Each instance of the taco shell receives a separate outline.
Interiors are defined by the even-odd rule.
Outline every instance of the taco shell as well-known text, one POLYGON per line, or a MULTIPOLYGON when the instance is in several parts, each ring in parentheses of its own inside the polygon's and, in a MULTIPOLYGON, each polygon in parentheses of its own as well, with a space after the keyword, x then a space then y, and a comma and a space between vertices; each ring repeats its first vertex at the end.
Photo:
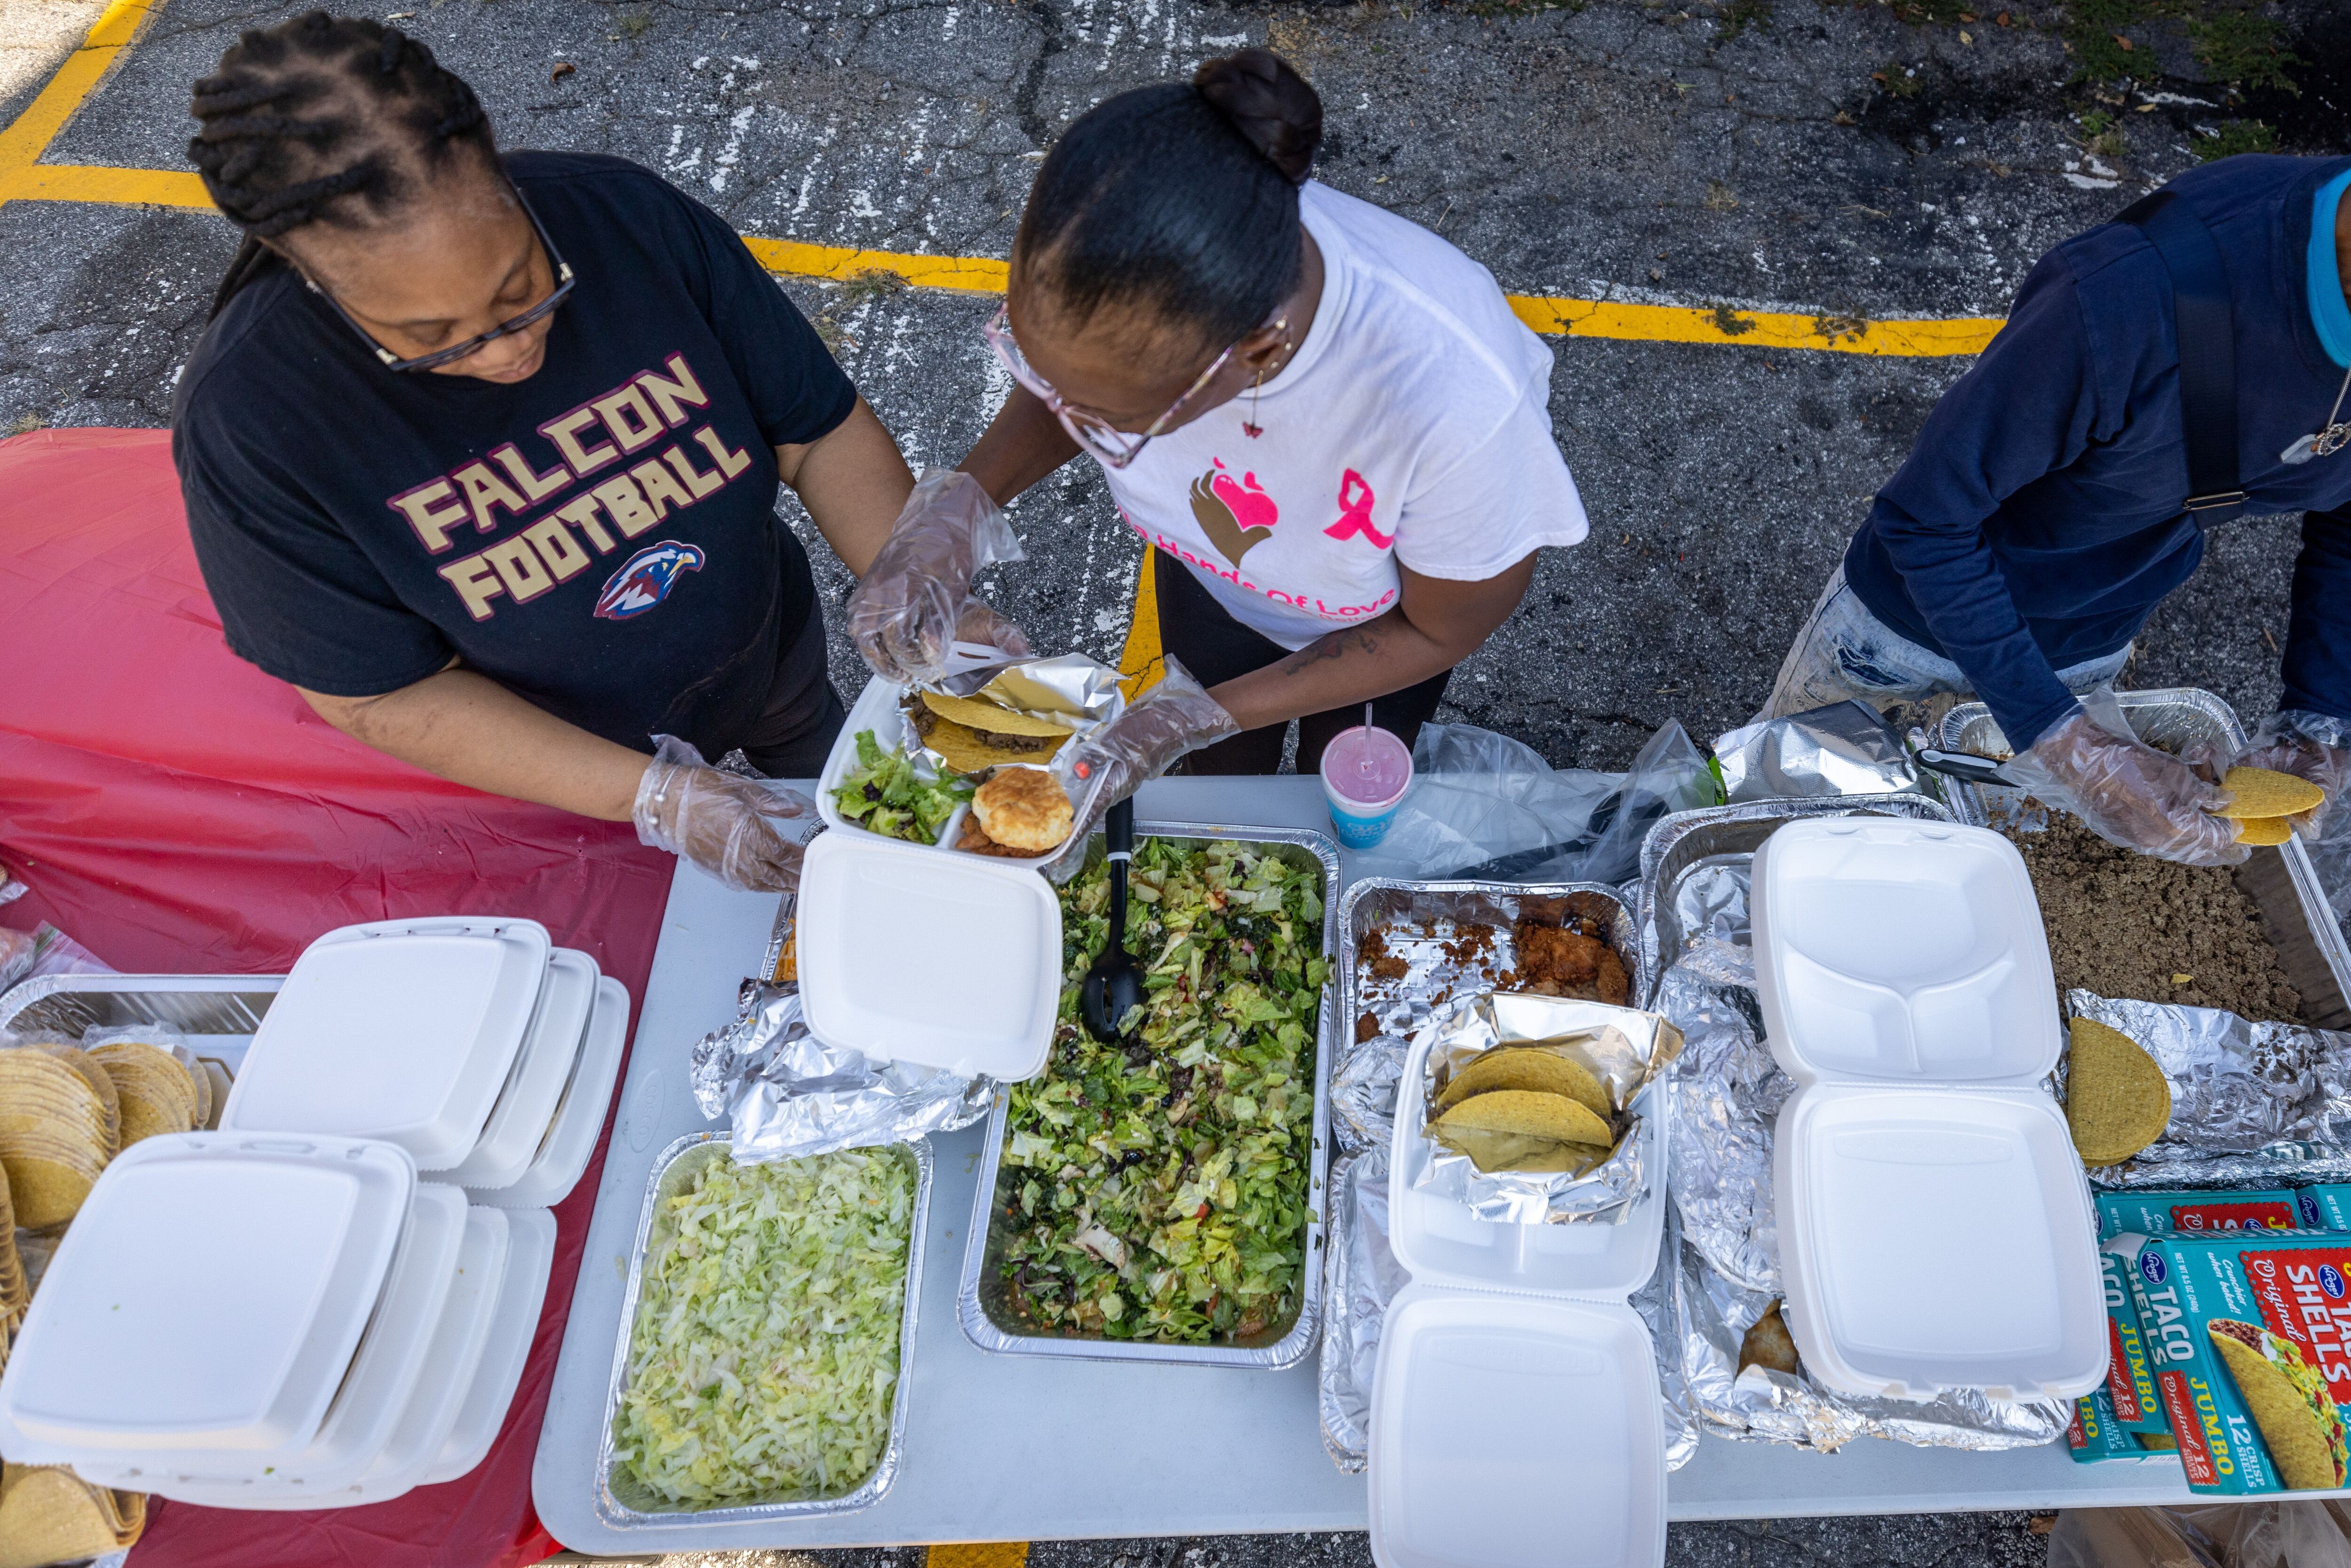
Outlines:
POLYGON ((2240 819, 2237 842, 2258 847, 2283 845, 2294 836, 2289 819, 2282 817, 2263 818, 2240 819))
POLYGON ((2086 1166, 2113 1166, 2131 1157, 2162 1136, 2170 1117, 2172 1101, 2169 1084, 2154 1059, 2130 1037, 2090 1019, 2069 1019, 2070 1044, 2065 1110, 2072 1138, 2086 1166))
POLYGON ((2207 1325, 2208 1335, 2230 1374, 2287 1489, 2321 1490, 2343 1487, 2346 1469, 2346 1445, 2344 1420, 2318 1370, 2306 1365, 2294 1347, 2256 1323, 2214 1318, 2207 1325))
POLYGON ((978 732, 998 736, 1024 737, 1065 741, 1072 732, 1068 724, 1031 716, 978 698, 952 696, 924 690, 920 695, 924 706, 938 717, 978 732))
POLYGON ((1489 1050, 1454 1072, 1434 1106, 1439 1115, 1470 1097, 1498 1090, 1521 1090, 1562 1094, 1583 1105, 1604 1122, 1614 1113, 1606 1091, 1595 1075, 1580 1062, 1541 1047, 1505 1047, 1489 1050))
POLYGON ((2243 820, 2287 817, 2312 810, 2325 800, 2325 789, 2306 779, 2271 769, 2249 767, 2230 768, 2221 783, 2232 797, 2230 804, 2214 813, 2224 818, 2243 820))
POLYGON ((1561 1143, 1596 1145, 1604 1149, 1614 1142, 1610 1124, 1586 1105, 1563 1093, 1538 1090, 1494 1089, 1465 1099, 1433 1119, 1430 1131, 1438 1134, 1479 1132, 1509 1134, 1561 1143))

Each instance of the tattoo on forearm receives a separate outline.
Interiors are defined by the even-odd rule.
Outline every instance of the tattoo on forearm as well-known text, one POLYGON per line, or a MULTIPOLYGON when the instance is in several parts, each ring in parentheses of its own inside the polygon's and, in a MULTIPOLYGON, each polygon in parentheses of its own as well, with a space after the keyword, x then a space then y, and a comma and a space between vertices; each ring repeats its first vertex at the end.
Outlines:
POLYGON ((1343 658, 1352 652, 1374 657, 1381 651, 1381 640, 1374 627, 1363 626, 1334 632, 1280 661, 1279 666, 1287 676, 1296 676, 1307 674, 1320 664, 1343 658))

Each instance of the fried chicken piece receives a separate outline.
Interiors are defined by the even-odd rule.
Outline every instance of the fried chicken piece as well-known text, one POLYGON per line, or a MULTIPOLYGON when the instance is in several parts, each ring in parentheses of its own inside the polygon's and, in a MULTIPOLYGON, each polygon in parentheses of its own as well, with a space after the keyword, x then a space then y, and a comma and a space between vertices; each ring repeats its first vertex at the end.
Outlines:
POLYGON ((1594 983, 1601 956, 1608 952, 1604 943, 1567 929, 1520 923, 1515 933, 1520 975, 1536 982, 1551 981, 1564 986, 1582 986, 1594 983))
POLYGON ((1595 978, 1598 994, 1596 999, 1610 1005, 1624 1006, 1629 1003, 1629 977, 1622 961, 1613 950, 1604 948, 1596 968, 1595 978))

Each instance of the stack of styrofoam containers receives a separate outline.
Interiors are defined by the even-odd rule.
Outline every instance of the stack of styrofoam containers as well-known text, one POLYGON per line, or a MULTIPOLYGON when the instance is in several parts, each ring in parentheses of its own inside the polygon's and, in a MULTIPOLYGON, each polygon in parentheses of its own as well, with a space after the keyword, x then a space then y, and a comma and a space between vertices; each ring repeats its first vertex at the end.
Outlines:
POLYGON ((2109 1345, 2092 1205, 2064 1114, 2043 1084, 2062 1051, 2063 1031, 2045 934, 2026 866, 2013 843, 1985 829, 1873 817, 1809 818, 1780 828, 1754 855, 1751 900, 1759 998, 1771 1052, 1799 1085, 1776 1121, 1774 1186, 1788 1326, 1809 1374, 1846 1395, 1918 1400, 1969 1387, 2001 1400, 2065 1399, 2085 1393, 2105 1375, 2109 1345))
POLYGON ((0 1456, 17 1463, 67 1463, 89 1481, 203 1504, 262 1509, 322 1508, 376 1501, 469 1471, 486 1457, 512 1402, 543 1303, 557 1232, 548 1207, 571 1191, 593 1151, 619 1066, 630 998, 585 955, 552 947, 544 927, 525 919, 454 917, 376 923, 328 933, 297 962, 254 1037, 216 1132, 142 1140, 109 1166, 56 1255, 0 1382, 0 1456))

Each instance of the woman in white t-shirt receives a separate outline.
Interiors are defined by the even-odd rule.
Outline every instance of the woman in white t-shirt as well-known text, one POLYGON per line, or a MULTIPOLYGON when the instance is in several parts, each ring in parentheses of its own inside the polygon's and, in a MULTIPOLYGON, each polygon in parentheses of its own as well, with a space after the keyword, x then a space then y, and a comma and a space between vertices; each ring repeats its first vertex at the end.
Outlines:
POLYGON ((1100 464, 1120 512, 1150 547, 1168 677, 1094 746, 1111 774, 1097 810, 1186 754, 1191 772, 1274 771, 1290 719, 1301 719, 1299 770, 1315 769, 1325 743, 1372 702, 1378 722, 1410 741, 1434 712, 1453 668, 1508 619, 1531 580, 1536 549, 1580 542, 1588 525, 1547 415, 1552 353, 1515 316, 1489 273, 1426 229, 1307 179, 1322 118, 1314 89, 1271 53, 1255 48, 1203 65, 1193 81, 1121 93, 1075 120, 1041 166, 1014 246, 1007 303, 987 329, 1016 386, 958 472, 927 476, 851 602, 851 632, 873 667, 896 678, 932 676, 954 635, 1017 645, 1018 637, 969 593, 972 572, 1017 550, 997 507, 1084 451, 1100 464))

